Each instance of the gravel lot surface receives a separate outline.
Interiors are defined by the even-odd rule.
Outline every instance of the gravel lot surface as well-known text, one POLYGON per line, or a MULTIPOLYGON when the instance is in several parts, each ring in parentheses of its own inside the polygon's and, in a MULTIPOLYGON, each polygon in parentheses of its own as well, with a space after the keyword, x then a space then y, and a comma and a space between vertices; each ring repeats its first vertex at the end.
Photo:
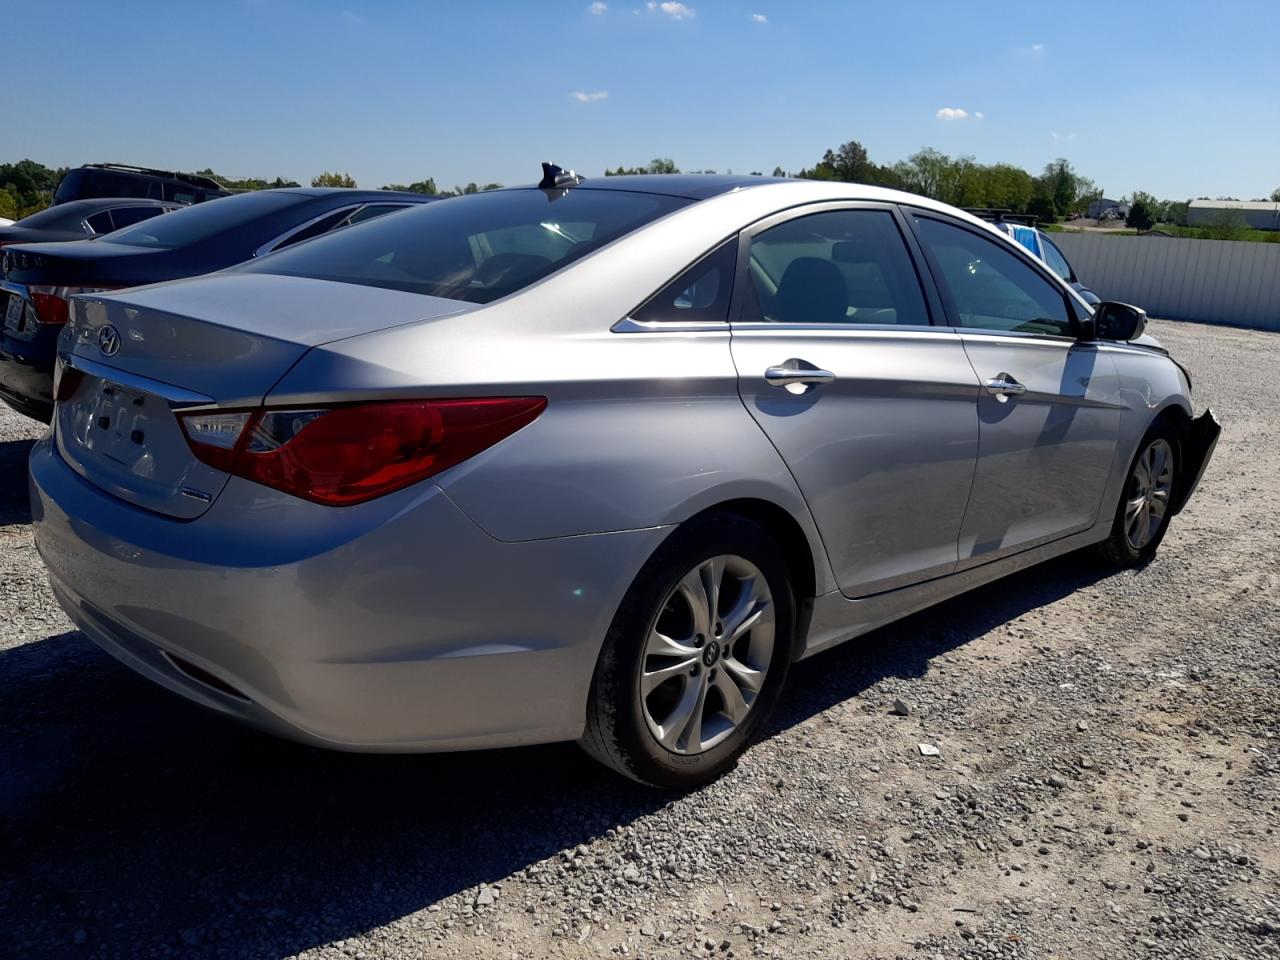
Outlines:
POLYGON ((0 957, 588 957, 1227 958, 1280 957, 1280 687, 1275 646, 1280 635, 1280 335, 1159 322, 1152 330, 1192 368, 1199 404, 1212 403, 1227 429, 1199 492, 1147 569, 1114 574, 1079 554, 1030 570, 798 665, 768 737, 719 783, 685 798, 652 793, 609 775, 570 745, 459 755, 375 757, 327 753, 276 741, 206 713, 130 673, 77 634, 54 604, 30 536, 23 470, 35 425, 10 413, 0 420, 0 957), (938 746, 940 757, 921 756, 920 743, 938 746))

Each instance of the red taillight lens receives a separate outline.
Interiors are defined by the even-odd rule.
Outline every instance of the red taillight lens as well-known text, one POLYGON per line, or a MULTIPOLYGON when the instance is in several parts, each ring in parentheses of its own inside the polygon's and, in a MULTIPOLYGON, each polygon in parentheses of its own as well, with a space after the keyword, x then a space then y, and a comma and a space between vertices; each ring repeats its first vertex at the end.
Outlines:
POLYGON ((329 408, 184 415, 181 421, 195 456, 217 468, 318 503, 344 505, 366 501, 428 478, 479 453, 535 420, 547 404, 542 396, 384 402, 329 408))
POLYGON ((39 324, 64 325, 69 321, 69 308, 68 299, 74 294, 106 292, 117 288, 103 287, 86 287, 31 285, 27 290, 39 324))

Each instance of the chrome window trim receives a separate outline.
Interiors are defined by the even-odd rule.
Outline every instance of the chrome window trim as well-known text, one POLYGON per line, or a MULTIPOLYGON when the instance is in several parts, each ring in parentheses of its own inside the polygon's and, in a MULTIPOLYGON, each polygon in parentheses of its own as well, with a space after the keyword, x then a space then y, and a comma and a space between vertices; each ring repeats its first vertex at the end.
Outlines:
POLYGON ((721 321, 638 321, 628 316, 616 322, 610 329, 611 333, 629 334, 646 333, 691 333, 712 332, 729 333, 729 323, 721 321))
POLYGON ((333 215, 344 211, 349 215, 373 201, 361 201, 346 207, 338 207, 330 209, 290 229, 261 245, 252 253, 252 257, 257 257, 271 252, 285 241, 296 234, 333 215))
POLYGON ((765 321, 740 321, 729 324, 734 335, 748 336, 781 333, 788 336, 813 337, 837 335, 843 338, 860 339, 864 338, 943 339, 955 338, 958 331, 954 328, 936 325, 902 324, 816 323, 788 323, 765 321))

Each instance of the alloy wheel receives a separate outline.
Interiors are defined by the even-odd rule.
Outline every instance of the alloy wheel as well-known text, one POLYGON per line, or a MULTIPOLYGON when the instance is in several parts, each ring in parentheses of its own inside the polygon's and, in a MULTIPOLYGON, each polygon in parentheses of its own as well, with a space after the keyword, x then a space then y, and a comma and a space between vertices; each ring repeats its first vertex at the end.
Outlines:
POLYGON ((752 562, 733 554, 710 557, 687 572, 668 594, 646 640, 639 679, 640 701, 650 733, 666 749, 677 754, 699 754, 719 744, 743 723, 761 691, 772 659, 775 639, 775 614, 773 597, 764 574, 752 562))
POLYGON ((1156 536, 1165 521, 1172 493, 1174 458, 1171 446, 1167 440, 1159 437, 1150 443, 1137 460, 1129 482, 1124 517, 1124 529, 1127 542, 1135 550, 1141 550, 1156 536))

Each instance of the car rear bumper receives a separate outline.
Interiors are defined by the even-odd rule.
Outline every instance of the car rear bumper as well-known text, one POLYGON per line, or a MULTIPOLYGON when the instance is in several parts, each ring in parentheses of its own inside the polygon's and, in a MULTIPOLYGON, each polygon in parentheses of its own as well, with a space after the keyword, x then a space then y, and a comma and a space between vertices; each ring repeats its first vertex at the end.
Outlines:
POLYGON ((602 639, 624 592, 667 528, 517 543, 495 541, 470 521, 439 488, 429 482, 356 507, 329 509, 234 479, 202 518, 184 523, 133 507, 88 484, 64 463, 48 439, 33 448, 30 481, 36 541, 61 605, 90 638, 135 670, 194 701, 280 735, 327 747, 384 751, 468 749, 573 739, 581 734, 589 685, 602 639))
POLYGON ((1213 454, 1222 430, 1212 410, 1208 409, 1199 417, 1191 420, 1181 442, 1182 476, 1186 478, 1186 483, 1182 485, 1172 509, 1175 514, 1181 511, 1195 491, 1213 454))

